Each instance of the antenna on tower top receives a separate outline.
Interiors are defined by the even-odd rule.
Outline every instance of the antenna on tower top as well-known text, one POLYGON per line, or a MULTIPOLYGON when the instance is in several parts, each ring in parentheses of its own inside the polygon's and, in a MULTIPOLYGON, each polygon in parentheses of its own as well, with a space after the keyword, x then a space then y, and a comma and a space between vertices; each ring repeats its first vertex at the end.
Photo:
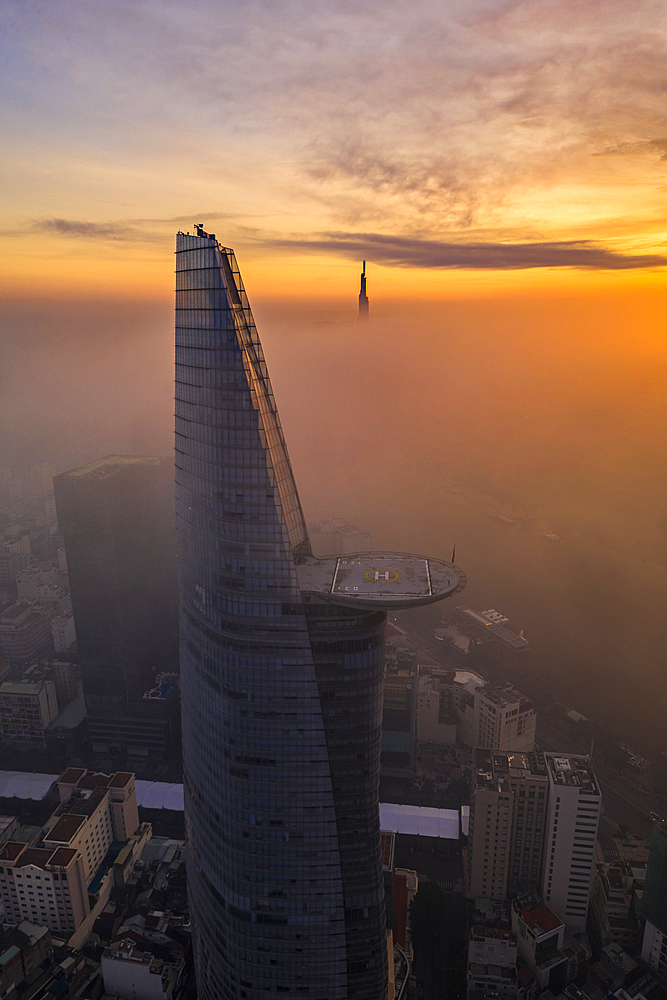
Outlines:
POLYGON ((366 262, 364 259, 361 277, 361 281, 359 299, 359 309, 358 318, 361 320, 367 320, 369 317, 369 302, 366 289, 366 262))

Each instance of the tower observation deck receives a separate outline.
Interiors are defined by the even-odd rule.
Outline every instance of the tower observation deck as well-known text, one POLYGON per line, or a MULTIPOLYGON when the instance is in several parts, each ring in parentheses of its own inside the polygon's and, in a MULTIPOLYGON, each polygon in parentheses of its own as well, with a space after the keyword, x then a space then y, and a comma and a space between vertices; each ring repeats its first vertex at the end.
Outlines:
POLYGON ((176 257, 176 491, 180 589, 184 781, 189 893, 199 1000, 264 1000, 267 994, 307 995, 310 1000, 384 1000, 387 992, 387 963, 378 797, 386 611, 441 600, 464 588, 465 573, 445 561, 395 551, 315 557, 308 535, 262 349, 233 251, 198 226, 194 235, 178 233, 176 257))

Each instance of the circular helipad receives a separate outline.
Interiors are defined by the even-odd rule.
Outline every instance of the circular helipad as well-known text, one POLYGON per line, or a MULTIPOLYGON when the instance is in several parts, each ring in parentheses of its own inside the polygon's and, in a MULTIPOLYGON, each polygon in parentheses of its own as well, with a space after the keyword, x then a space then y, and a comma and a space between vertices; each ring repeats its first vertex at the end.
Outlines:
POLYGON ((325 600, 348 606, 378 607, 388 610, 406 608, 436 602, 462 590, 466 583, 465 573, 452 563, 412 554, 389 552, 375 552, 317 558, 310 555, 296 566, 301 593, 316 595, 325 600))

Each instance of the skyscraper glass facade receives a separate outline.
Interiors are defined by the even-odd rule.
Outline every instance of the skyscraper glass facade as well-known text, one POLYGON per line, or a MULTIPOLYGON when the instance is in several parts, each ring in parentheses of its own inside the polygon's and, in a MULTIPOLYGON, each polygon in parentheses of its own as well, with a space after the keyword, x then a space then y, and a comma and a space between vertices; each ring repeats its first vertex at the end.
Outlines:
POLYGON ((319 1000, 386 1000, 387 966, 378 800, 382 705, 384 624, 395 581, 404 607, 417 593, 432 601, 463 586, 464 577, 448 565, 400 555, 397 569, 383 568, 392 554, 383 553, 379 569, 347 559, 319 561, 313 557, 262 351, 234 255, 199 229, 196 235, 178 233, 176 261, 176 492, 181 604, 181 665, 185 807, 190 900, 199 1000, 262 1000, 275 994, 319 1000), (298 575, 306 568, 312 582, 300 587, 298 575), (384 595, 376 607, 374 593, 384 595))
POLYGON ((88 734, 94 748, 102 753, 115 746, 133 753, 163 752, 178 748, 179 705, 175 689, 168 698, 147 698, 148 691, 155 689, 156 675, 178 671, 177 564, 173 528, 173 469, 168 458, 111 455, 54 477, 54 488, 58 519, 64 537, 88 720, 88 734))
POLYGON ((212 239, 179 235, 177 244, 176 417, 177 518, 182 607, 182 684, 187 835, 190 854, 188 878, 195 934, 198 986, 201 999, 265 997, 267 991, 324 1000, 381 996, 386 975, 377 804, 383 613, 365 614, 359 629, 353 612, 343 611, 341 624, 325 605, 323 620, 313 616, 310 624, 318 652, 313 653, 306 608, 296 580, 295 559, 310 549, 263 355, 232 252, 220 248, 212 239), (355 742, 332 733, 340 787, 335 792, 314 659, 320 659, 327 685, 340 666, 358 675, 358 692, 374 689, 374 701, 360 718, 359 785, 369 800, 359 808, 359 840, 373 870, 355 890, 359 906, 347 906, 350 922, 362 919, 372 899, 374 939, 360 958, 355 952, 350 974, 373 972, 371 991, 350 993, 343 873, 361 862, 342 862, 334 795, 342 795, 355 742), (369 720, 379 733, 368 732, 369 720))

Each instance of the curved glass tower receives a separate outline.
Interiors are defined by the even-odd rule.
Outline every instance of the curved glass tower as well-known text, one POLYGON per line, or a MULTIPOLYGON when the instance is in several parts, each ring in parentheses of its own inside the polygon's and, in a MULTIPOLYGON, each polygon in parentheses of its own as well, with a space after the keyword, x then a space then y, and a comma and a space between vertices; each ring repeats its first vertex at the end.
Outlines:
POLYGON ((387 609, 438 600, 462 587, 465 577, 450 564, 390 553, 323 559, 313 557, 260 343, 233 253, 197 227, 196 235, 177 235, 176 350, 176 483, 181 605, 181 669, 188 880, 199 1000, 259 1000, 275 994, 307 1000, 384 1000, 388 986, 379 833, 378 793, 382 700, 384 623, 387 609))

